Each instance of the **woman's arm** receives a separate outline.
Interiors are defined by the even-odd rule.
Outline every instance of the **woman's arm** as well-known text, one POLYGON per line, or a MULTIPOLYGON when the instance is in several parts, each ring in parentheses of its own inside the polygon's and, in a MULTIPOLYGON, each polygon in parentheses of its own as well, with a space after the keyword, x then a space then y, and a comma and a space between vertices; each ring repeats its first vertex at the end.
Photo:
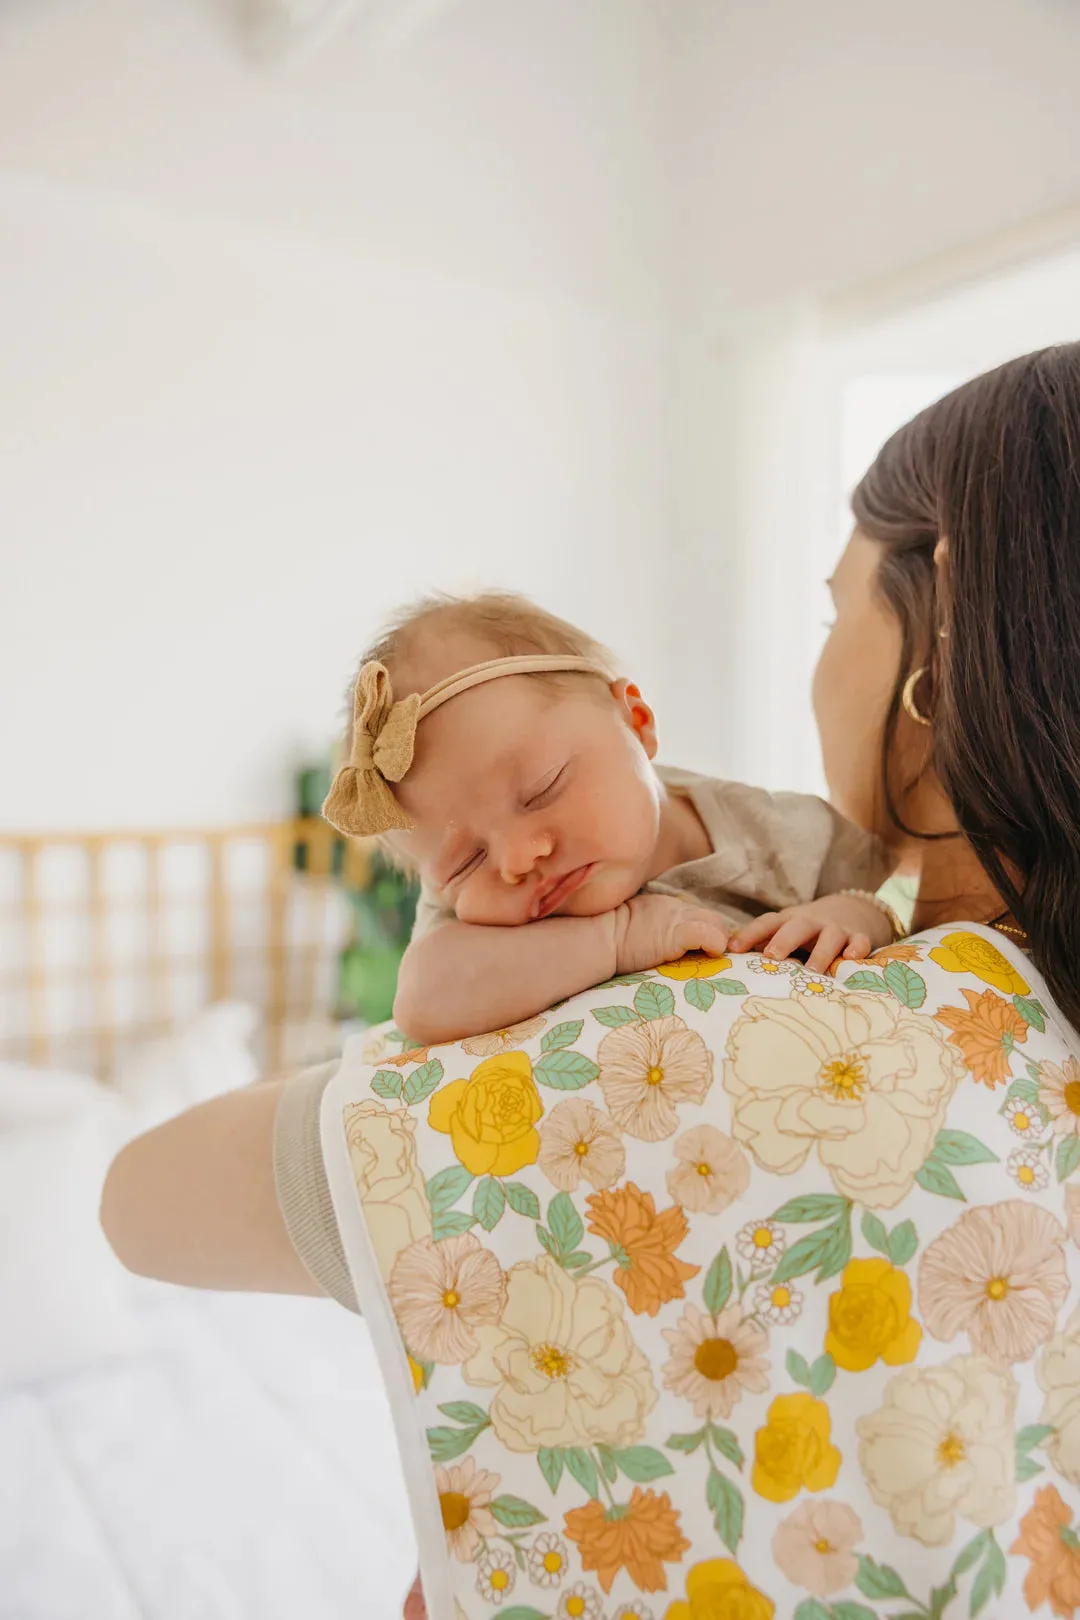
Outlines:
POLYGON ((232 1092, 197 1107, 131 1141, 119 1153, 108 1172, 101 1205, 101 1225, 118 1258, 131 1271, 178 1284, 206 1288, 317 1295, 322 1293, 293 1250, 278 1206, 273 1175, 273 1138, 276 1109, 284 1082, 273 1081, 232 1092))

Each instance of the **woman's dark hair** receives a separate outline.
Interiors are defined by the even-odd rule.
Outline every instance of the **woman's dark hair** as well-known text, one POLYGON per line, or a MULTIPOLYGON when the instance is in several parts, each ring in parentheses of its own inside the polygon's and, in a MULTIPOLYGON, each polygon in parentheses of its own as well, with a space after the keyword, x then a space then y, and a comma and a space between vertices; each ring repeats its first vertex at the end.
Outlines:
POLYGON ((932 719, 932 762, 977 858, 1028 938, 1031 952, 1069 1021, 1080 1028, 1080 342, 1029 354, 968 382, 918 415, 887 442, 852 496, 857 526, 884 547, 877 585, 902 627, 901 666, 886 720, 882 766, 886 802, 895 822, 907 832, 887 766, 898 724, 904 683, 915 669, 926 666, 914 693, 920 711, 932 719), (941 568, 935 568, 934 549, 945 538, 941 568))

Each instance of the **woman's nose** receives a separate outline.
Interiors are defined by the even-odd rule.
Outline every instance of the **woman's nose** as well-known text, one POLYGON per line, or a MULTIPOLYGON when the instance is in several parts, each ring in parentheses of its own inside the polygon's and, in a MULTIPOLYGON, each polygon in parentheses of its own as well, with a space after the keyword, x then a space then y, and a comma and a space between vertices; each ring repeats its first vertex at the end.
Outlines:
POLYGON ((551 834, 524 830, 509 835, 503 845, 500 861, 500 872, 504 881, 512 885, 520 884, 532 873, 538 862, 549 858, 554 848, 554 841, 551 834))

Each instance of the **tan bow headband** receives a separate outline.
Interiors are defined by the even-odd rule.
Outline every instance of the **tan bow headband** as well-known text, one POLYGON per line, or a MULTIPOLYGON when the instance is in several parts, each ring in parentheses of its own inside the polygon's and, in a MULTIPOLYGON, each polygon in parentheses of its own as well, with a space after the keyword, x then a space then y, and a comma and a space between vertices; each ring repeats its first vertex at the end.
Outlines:
POLYGON ((597 675, 609 682, 612 674, 599 663, 585 657, 528 655, 496 659, 475 665, 438 683, 423 694, 412 694, 395 703, 388 671, 380 662, 365 663, 355 681, 352 743, 349 761, 338 770, 322 809, 323 817, 340 832, 349 836, 370 836, 392 830, 408 830, 414 825, 397 801, 389 784, 399 782, 412 767, 417 723, 452 698, 476 686, 504 676, 572 671, 597 675))

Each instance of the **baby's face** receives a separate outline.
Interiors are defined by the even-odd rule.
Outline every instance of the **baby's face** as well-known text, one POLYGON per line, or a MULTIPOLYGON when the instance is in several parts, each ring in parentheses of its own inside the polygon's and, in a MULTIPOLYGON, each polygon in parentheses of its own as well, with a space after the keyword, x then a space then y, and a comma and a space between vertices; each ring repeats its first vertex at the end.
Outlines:
POLYGON ((595 915, 620 905, 650 879, 660 824, 660 788, 649 761, 656 750, 652 714, 633 688, 620 681, 608 690, 592 679, 573 680, 557 688, 528 675, 499 678, 458 696, 420 723, 413 767, 394 792, 416 825, 394 839, 417 861, 426 887, 464 923, 514 926, 552 915, 595 915))

